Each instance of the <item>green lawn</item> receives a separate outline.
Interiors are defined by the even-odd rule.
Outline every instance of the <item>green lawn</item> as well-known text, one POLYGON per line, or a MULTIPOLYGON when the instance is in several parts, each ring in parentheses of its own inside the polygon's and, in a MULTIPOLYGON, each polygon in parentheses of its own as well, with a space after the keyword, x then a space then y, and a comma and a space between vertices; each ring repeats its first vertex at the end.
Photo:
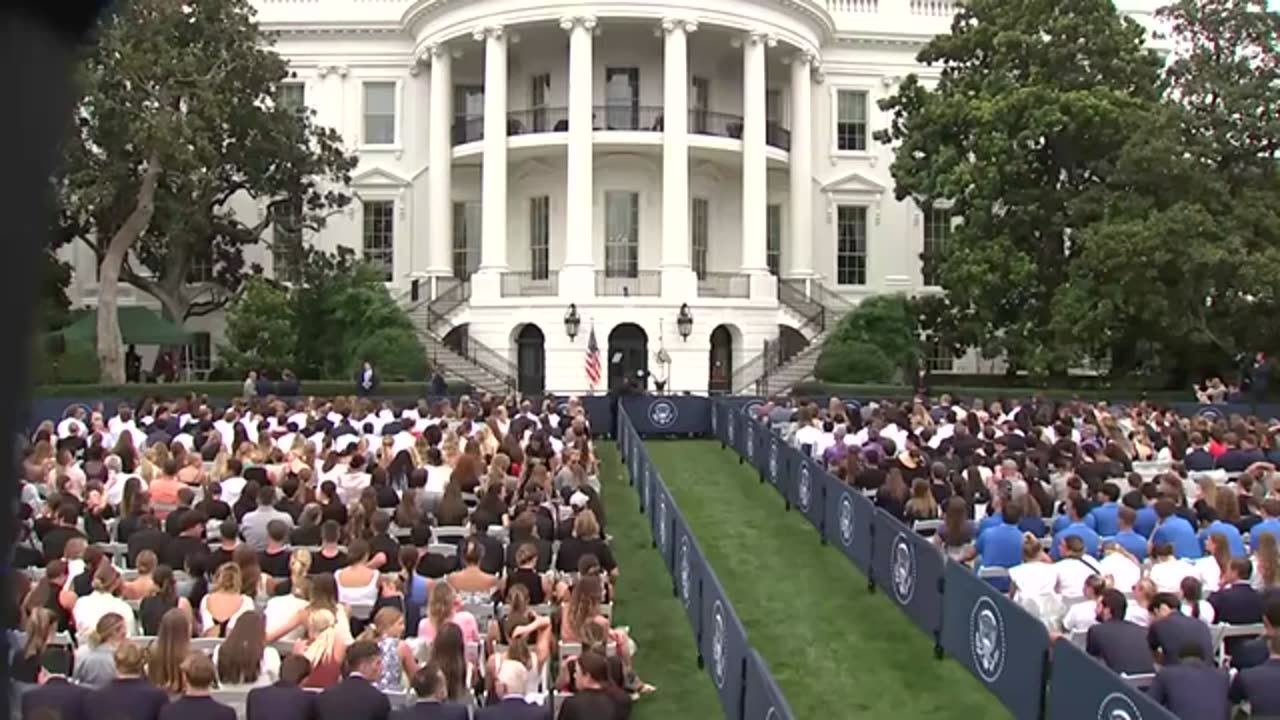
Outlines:
POLYGON ((633 720, 674 720, 688 718, 711 720, 723 717, 718 697, 707 673, 696 666, 697 651, 692 632, 683 607, 672 593, 672 581, 660 556, 653 547, 649 521, 638 511, 638 497, 627 481, 615 445, 600 440, 596 447, 601 463, 601 479, 609 533, 613 536, 612 548, 620 568, 615 609, 618 624, 629 626, 639 648, 636 658, 637 671, 642 679, 658 687, 658 692, 640 701, 632 714, 633 720))
POLYGON ((739 465, 735 454, 713 441, 651 441, 648 450, 746 628, 749 641, 764 656, 798 720, 837 720, 867 718, 986 720, 1011 717, 1006 709, 956 661, 935 661, 932 644, 885 596, 866 592, 866 580, 837 548, 820 546, 815 531, 799 512, 783 513, 783 499, 747 465, 739 465))

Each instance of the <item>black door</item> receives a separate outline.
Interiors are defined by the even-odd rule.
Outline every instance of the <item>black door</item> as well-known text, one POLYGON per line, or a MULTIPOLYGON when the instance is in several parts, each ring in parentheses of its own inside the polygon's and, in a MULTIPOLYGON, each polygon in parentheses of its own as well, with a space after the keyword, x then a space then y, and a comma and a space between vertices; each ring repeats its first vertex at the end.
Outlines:
POLYGON ((545 337, 539 327, 533 324, 526 324, 517 336, 518 387, 520 392, 527 396, 541 395, 545 388, 545 337))
POLYGON ((631 322, 617 325, 611 332, 608 339, 608 374, 610 388, 620 387, 625 381, 634 381, 642 390, 648 387, 648 368, 647 335, 643 329, 631 322))
POLYGON ((709 393, 731 393, 733 378, 733 358, 732 335, 725 326, 721 325, 716 327, 711 336, 711 345, 709 359, 709 393))

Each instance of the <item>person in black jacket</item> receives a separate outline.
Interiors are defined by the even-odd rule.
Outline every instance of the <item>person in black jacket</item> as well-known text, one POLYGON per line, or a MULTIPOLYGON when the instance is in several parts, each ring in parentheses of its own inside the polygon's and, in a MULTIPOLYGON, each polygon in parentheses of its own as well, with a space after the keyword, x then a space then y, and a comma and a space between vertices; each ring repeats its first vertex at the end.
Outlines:
POLYGON ((378 387, 379 379, 371 363, 365 360, 355 377, 357 396, 366 397, 375 394, 378 387))
POLYGON ((23 718, 35 718, 37 712, 48 711, 61 720, 84 720, 85 704, 90 692, 86 687, 73 684, 67 680, 71 670, 72 660, 70 653, 63 648, 51 648, 42 654, 39 686, 22 694, 21 709, 23 718))
POLYGON ((316 716, 316 705, 317 694, 305 691, 300 686, 302 682, 311 671, 311 663, 303 656, 294 654, 285 657, 281 663, 278 683, 269 686, 256 688, 248 693, 246 704, 246 720, 313 720, 316 716))
POLYGON ((168 695, 164 690, 154 686, 143 675, 145 664, 145 655, 143 649, 127 639, 119 644, 113 654, 117 675, 115 680, 90 694, 85 702, 84 720, 158 720, 161 710, 168 702, 168 695))
POLYGON ((418 699, 416 704, 397 711, 392 715, 393 720, 468 720, 468 712, 465 706, 447 701, 447 688, 444 676, 438 665, 432 662, 419 669, 412 679, 411 684, 418 699))
POLYGON ((186 689, 183 696, 161 709, 160 720, 236 720, 236 713, 232 708, 213 699, 209 691, 215 681, 215 669, 211 658, 202 651, 191 651, 180 665, 186 689))
POLYGON ((346 652, 346 662, 350 672, 341 682, 323 691, 316 700, 317 720, 388 720, 390 713, 389 699, 373 685, 372 681, 382 674, 381 652, 377 644, 371 641, 361 640, 351 644, 346 652))

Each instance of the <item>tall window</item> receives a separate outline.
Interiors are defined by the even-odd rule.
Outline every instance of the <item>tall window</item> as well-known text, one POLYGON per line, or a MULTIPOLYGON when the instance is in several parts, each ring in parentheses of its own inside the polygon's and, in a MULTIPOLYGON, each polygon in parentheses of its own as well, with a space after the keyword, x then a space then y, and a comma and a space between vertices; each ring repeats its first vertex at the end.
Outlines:
POLYGON ((530 199, 530 267, 532 280, 547 280, 549 276, 549 196, 535 196, 530 199))
POLYGON ((766 121, 770 124, 780 125, 782 122, 782 91, 779 89, 766 89, 766 121))
POLYGON ((865 285, 867 277, 866 264, 866 224, 867 208, 860 206, 842 205, 838 207, 837 228, 837 283, 841 285, 865 285))
POLYGON ((705 279, 708 268, 709 203, 706 198, 693 198, 691 202, 690 228, 691 234, 691 251, 692 267, 699 279, 705 279))
POLYGON ((364 143, 370 145, 380 145, 394 144, 396 137, 396 84, 392 82, 367 82, 363 84, 364 92, 364 143))
POLYGON ((615 130, 635 130, 640 128, 639 109, 639 68, 606 68, 606 100, 607 128, 615 130))
POLYGON ((212 281, 214 268, 211 256, 206 252, 201 252, 197 251, 193 256, 187 274, 187 283, 192 284, 212 281))
POLYGON ((867 95, 866 91, 840 90, 837 93, 837 149, 844 151, 865 151, 867 147, 867 95))
POLYGON ((949 209, 937 208, 930 208, 925 212, 923 240, 922 265, 922 278, 925 286, 940 286, 940 266, 941 254, 951 230, 951 213, 949 209))
POLYGON ((191 358, 192 369, 198 371, 207 371, 212 369, 211 336, 209 332, 194 332, 190 359, 191 358))
POLYGON ((706 77, 692 76, 689 103, 691 113, 689 131, 695 133, 706 133, 709 125, 709 112, 710 82, 706 77))
POLYGON ((780 276, 782 229, 782 221, 781 204, 769 204, 767 208, 766 220, 767 264, 770 273, 775 276, 780 276))
POLYGON ((955 356, 950 346, 944 344, 939 342, 929 342, 926 348, 927 352, 926 363, 928 370, 932 372, 942 372, 947 373, 953 371, 955 356))
POLYGON ((606 277, 634 278, 638 276, 639 222, 639 193, 620 191, 609 191, 605 193, 606 215, 605 262, 606 277))
POLYGON ((457 203, 453 204, 453 268, 455 277, 466 280, 479 268, 479 249, 482 225, 482 216, 480 202, 457 203))
POLYGON ((274 279, 284 282, 299 282, 302 259, 302 204, 299 199, 272 206, 272 243, 271 248, 274 279))
POLYGON ((482 86, 460 85, 455 85, 453 106, 456 120, 454 128, 456 142, 461 143, 479 141, 483 136, 484 91, 482 86))
POLYGON ((382 272, 384 281, 391 281, 393 277, 394 227, 394 201, 363 201, 363 248, 365 261, 382 272))
POLYGON ((532 76, 530 97, 531 119, 532 129, 536 132, 544 132, 550 129, 548 125, 548 109, 551 81, 550 73, 532 76))
POLYGON ((280 84, 277 95, 277 103, 280 107, 288 109, 299 115, 306 113, 305 96, 305 84, 297 82, 289 82, 280 84))

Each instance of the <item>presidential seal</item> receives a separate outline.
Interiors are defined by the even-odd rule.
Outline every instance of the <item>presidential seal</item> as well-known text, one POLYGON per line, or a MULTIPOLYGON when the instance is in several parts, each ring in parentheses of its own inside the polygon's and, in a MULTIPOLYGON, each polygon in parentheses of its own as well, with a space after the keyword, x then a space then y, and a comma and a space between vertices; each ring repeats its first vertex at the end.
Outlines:
POLYGON ((891 547, 890 572, 894 594, 900 604, 909 604, 913 598, 916 587, 917 573, 915 553, 912 544, 903 533, 898 533, 891 547))
POLYGON ((657 428, 663 429, 668 428, 674 425, 678 417, 678 411, 675 404, 671 401, 666 399, 657 399, 650 404, 648 409, 647 416, 651 423, 657 428))
POLYGON ((1006 633, 1002 615, 997 605, 990 597, 980 596, 970 612, 969 629, 972 659, 979 676, 988 683, 995 683, 1003 673, 1006 657, 1006 633))

